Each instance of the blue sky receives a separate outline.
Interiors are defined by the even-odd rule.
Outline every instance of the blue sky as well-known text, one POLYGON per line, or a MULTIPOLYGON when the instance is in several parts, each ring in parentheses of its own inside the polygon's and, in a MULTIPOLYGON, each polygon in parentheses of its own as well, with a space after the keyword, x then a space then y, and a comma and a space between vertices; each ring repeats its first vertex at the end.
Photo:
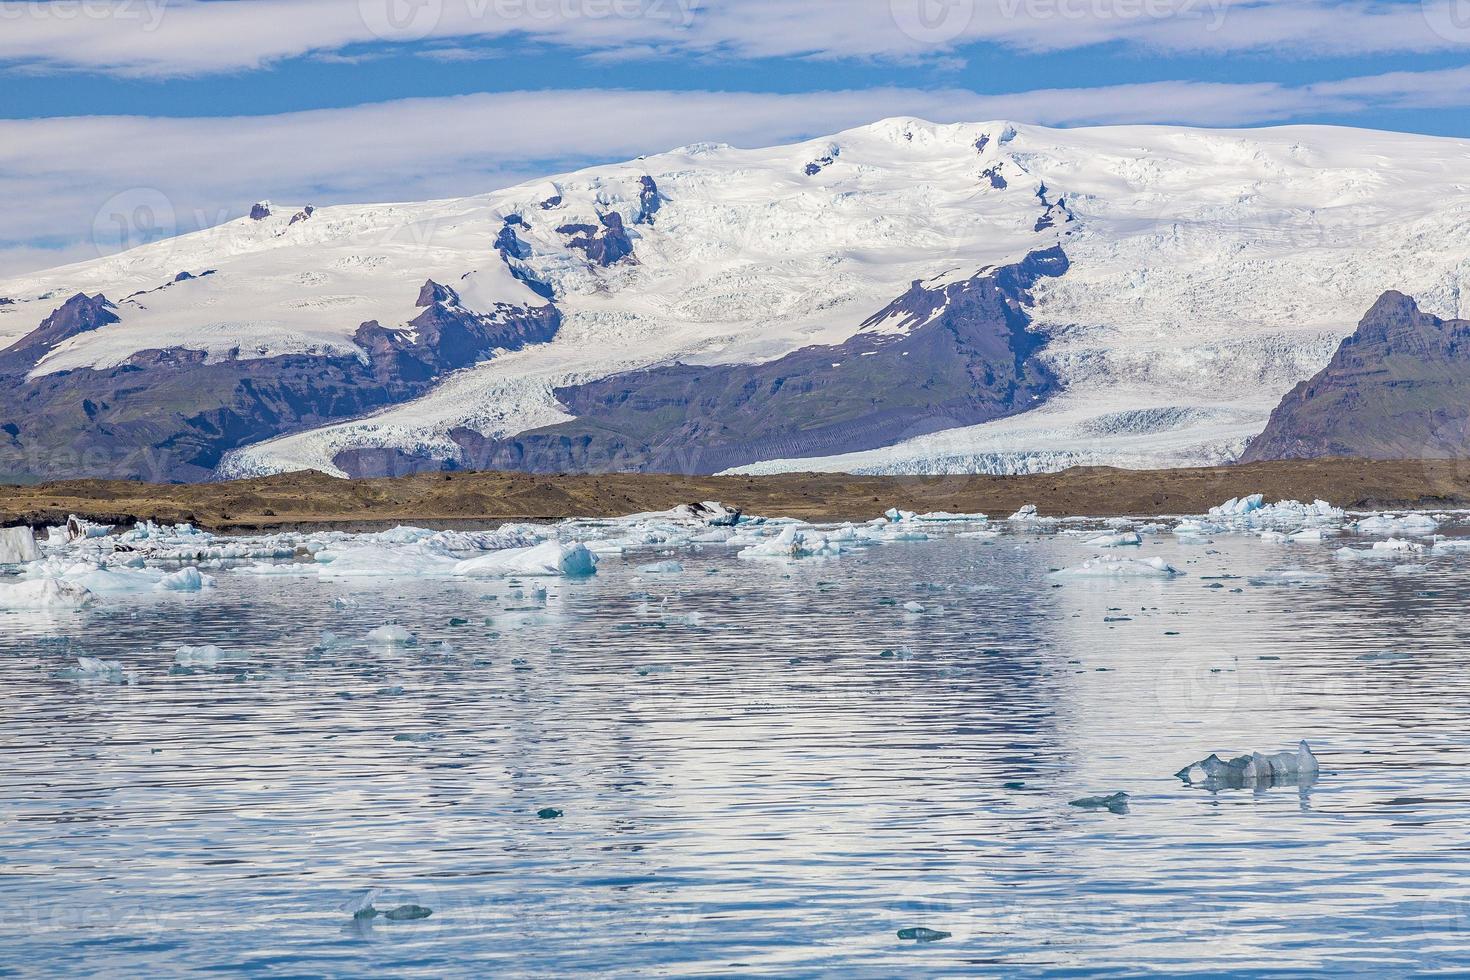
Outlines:
POLYGON ((1004 117, 1052 125, 1156 122, 1216 126, 1326 123, 1470 138, 1470 0, 1329 3, 1316 0, 54 0, 47 2, 0 1, 0 193, 12 213, 0 232, 0 274, 105 254, 120 245, 99 234, 99 216, 134 198, 167 202, 167 231, 185 231, 238 215, 259 197, 322 204, 468 194, 544 173, 708 139, 753 145, 818 135, 896 113, 948 120, 1004 117))

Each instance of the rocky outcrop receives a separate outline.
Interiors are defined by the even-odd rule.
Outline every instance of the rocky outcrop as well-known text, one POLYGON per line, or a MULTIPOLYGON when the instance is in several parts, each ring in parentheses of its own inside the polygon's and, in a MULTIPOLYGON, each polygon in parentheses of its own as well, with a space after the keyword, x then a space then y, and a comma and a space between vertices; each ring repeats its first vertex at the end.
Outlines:
POLYGON ((270 201, 261 201, 253 205, 249 215, 250 219, 257 221, 263 220, 271 216, 272 212, 272 206, 270 201))
POLYGON ((140 351, 115 368, 80 369, 26 377, 42 357, 66 337, 120 321, 105 297, 74 296, 31 333, 0 355, 0 483, 84 475, 159 481, 207 480, 227 451, 255 441, 357 415, 420 396, 444 374, 509 349, 550 340, 560 327, 561 313, 552 305, 528 309, 503 304, 488 314, 464 309, 455 290, 429 280, 421 288, 418 305, 423 311, 403 330, 388 330, 374 321, 361 325, 353 336, 363 355, 295 355, 210 361, 203 352, 180 349, 140 351))
POLYGON ((603 229, 589 224, 567 224, 556 228, 557 232, 568 237, 565 247, 582 251, 590 262, 604 268, 633 255, 634 247, 627 233, 620 215, 616 212, 608 212, 598 216, 603 229))
POLYGON ((101 293, 92 297, 78 292, 48 317, 34 330, 0 353, 0 373, 28 372, 42 358, 59 344, 74 336, 120 322, 115 306, 101 293))
POLYGON ((1391 290, 1380 297, 1322 371, 1289 392, 1272 414, 1264 431, 1249 443, 1241 461, 1343 457, 1386 459, 1470 458, 1470 320, 1443 320, 1420 311, 1413 298, 1391 290))
MULTIPOLYGON (((490 439, 464 428, 450 434, 463 450, 458 467, 556 472, 658 471, 691 474, 711 473, 763 459, 820 456, 875 448, 934 431, 984 422, 1033 407, 1057 389, 1057 380, 1036 356, 1044 340, 1029 330, 1029 289, 1040 278, 1065 273, 1068 261, 1059 247, 1030 254, 1024 261, 937 288, 918 283, 863 324, 870 329, 839 345, 808 347, 768 363, 705 366, 678 364, 621 374, 554 392, 575 420, 502 439, 490 439)), ((440 462, 395 451, 338 455, 334 463, 353 475, 386 475, 443 467, 440 462)))

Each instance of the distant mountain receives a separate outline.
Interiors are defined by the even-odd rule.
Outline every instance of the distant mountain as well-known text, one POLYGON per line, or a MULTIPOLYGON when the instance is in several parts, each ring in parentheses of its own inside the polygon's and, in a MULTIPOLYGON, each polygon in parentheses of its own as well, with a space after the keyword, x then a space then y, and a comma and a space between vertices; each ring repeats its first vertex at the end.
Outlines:
POLYGON ((453 201, 325 208, 260 202, 238 221, 93 261, 0 282, 0 480, 93 475, 193 480, 313 468, 340 475, 479 467, 907 473, 1045 471, 1079 463, 1148 466, 1218 463, 1236 459, 1289 388, 1323 368, 1348 330, 1351 315, 1389 288, 1405 291, 1438 316, 1459 316, 1470 263, 1470 142, 1314 126, 1228 132, 1155 126, 1057 130, 999 122, 941 125, 901 118, 790 146, 750 150, 706 143, 453 201))
POLYGON ((1244 455, 1246 461, 1334 456, 1385 459, 1470 458, 1470 320, 1445 320, 1423 313, 1409 296, 1390 290, 1375 303, 1324 369, 1292 390, 1273 413, 1263 433, 1251 441, 1244 455))

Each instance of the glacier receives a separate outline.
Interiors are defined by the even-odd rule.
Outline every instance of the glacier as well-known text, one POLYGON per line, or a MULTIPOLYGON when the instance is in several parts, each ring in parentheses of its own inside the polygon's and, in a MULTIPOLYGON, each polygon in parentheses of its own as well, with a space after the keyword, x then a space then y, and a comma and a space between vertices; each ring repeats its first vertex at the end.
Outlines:
POLYGON ((556 390, 661 365, 752 365, 859 336, 901 337, 916 328, 895 319, 861 326, 917 283, 936 291, 1056 244, 1066 252, 1068 272, 1036 283, 1027 315, 1059 392, 1001 420, 897 435, 889 445, 854 453, 763 458, 732 472, 837 471, 896 474, 1045 472, 1083 463, 1144 467, 1215 464, 1236 458, 1290 386, 1318 370, 1385 286, 1403 290, 1436 315, 1465 316, 1461 295, 1470 260, 1470 207, 1456 188, 1470 155, 1468 141, 1310 125, 1234 131, 1146 125, 1058 129, 996 121, 944 125, 901 117, 802 143, 754 150, 701 144, 469 197, 432 202, 314 208, 304 221, 295 205, 97 260, 0 281, 0 345, 22 338, 72 294, 107 295, 117 319, 60 340, 30 371, 35 380, 117 366, 145 351, 190 351, 210 362, 289 356, 367 357, 356 331, 370 320, 388 334, 409 336, 425 282, 451 284, 455 307, 480 317, 553 299, 562 321, 554 337, 457 369, 411 400, 232 449, 216 467, 219 478, 313 469, 344 476, 349 465, 464 466, 464 433, 495 440, 569 420, 556 390), (655 184, 658 210, 647 213, 645 178, 655 184))

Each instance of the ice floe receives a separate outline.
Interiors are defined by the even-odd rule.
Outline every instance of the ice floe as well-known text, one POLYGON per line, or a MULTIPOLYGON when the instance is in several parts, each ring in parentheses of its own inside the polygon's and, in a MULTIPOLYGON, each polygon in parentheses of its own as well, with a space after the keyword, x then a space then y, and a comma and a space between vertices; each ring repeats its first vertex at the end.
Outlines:
POLYGON ((1108 548, 1138 546, 1142 545, 1142 539, 1139 534, 1130 530, 1116 533, 1098 535, 1085 541, 1086 545, 1090 547, 1108 548))
POLYGON ((464 577, 497 577, 514 575, 583 577, 595 574, 599 558, 584 544, 550 541, 530 548, 514 548, 495 551, 477 558, 467 559, 456 564, 453 569, 453 575, 464 577))
POLYGON ((132 683, 136 680, 135 675, 125 670, 123 664, 118 661, 108 661, 86 656, 78 656, 76 666, 59 669, 50 675, 55 678, 64 679, 89 680, 115 684, 132 683))
POLYGON ((179 592, 196 592, 216 587, 216 581, 214 577, 202 574, 197 567, 190 566, 163 576, 154 587, 156 591, 179 592))
POLYGON ((0 565, 12 565, 28 563, 40 559, 40 553, 31 528, 27 526, 0 528, 0 565))
POLYGON ((1158 557, 1140 559, 1106 556, 1089 559, 1077 566, 1058 570, 1051 573, 1051 577, 1061 579, 1106 578, 1171 578, 1185 574, 1158 557))
POLYGON ((1244 788, 1307 784, 1316 779, 1320 772, 1319 763, 1304 739, 1294 751, 1286 751, 1268 755, 1256 752, 1226 760, 1221 759, 1215 754, 1181 769, 1175 775, 1186 783, 1212 788, 1244 788))
POLYGON ((1430 535, 1439 527, 1439 521, 1427 514, 1411 513, 1406 515, 1382 514, 1360 519, 1354 527, 1360 534, 1379 535, 1395 535, 1399 534, 1418 535, 1430 535))
POLYGON ((403 646, 416 644, 417 639, 413 633, 400 624, 390 623, 371 630, 365 637, 366 642, 373 645, 386 646, 403 646))
POLYGON ((11 610, 54 610, 79 609, 95 604, 97 596, 84 586, 55 577, 20 580, 13 584, 0 584, 0 609, 11 610))

